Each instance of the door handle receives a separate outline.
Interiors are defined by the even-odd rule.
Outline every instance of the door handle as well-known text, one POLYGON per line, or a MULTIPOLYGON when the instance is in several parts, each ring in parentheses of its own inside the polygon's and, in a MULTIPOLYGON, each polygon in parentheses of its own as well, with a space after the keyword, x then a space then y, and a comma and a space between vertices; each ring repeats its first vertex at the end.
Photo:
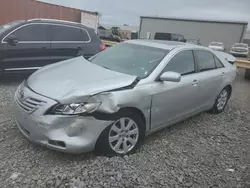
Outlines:
POLYGON ((82 47, 78 47, 77 50, 79 51, 84 49, 82 47))
POLYGON ((197 86, 199 82, 199 81, 195 79, 195 81, 194 79, 192 85, 195 86, 197 86))
POLYGON ((223 71, 221 75, 223 77, 225 77, 225 73, 223 71))

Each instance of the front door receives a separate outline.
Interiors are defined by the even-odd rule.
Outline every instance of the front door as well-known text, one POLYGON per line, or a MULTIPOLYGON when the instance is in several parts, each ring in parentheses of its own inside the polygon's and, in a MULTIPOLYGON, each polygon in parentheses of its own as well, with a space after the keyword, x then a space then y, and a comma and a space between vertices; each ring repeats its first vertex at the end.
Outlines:
POLYGON ((84 53, 85 43, 90 41, 90 38, 86 30, 79 27, 72 26, 68 25, 56 24, 51 24, 50 29, 51 48, 50 51, 51 59, 51 63, 54 63, 80 56, 85 54, 84 53))
POLYGON ((163 71, 163 72, 170 71, 177 72, 182 74, 181 81, 177 83, 173 82, 155 82, 152 89, 157 93, 153 95, 152 103, 151 116, 151 128, 153 129, 158 128, 167 124, 175 121, 188 115, 193 113, 199 109, 196 104, 199 97, 199 81, 196 72, 196 67, 192 50, 186 50, 180 52, 172 58, 163 71))
POLYGON ((48 51, 50 47, 50 43, 48 39, 48 26, 45 24, 31 23, 23 26, 11 32, 3 39, 2 44, 2 65, 5 71, 10 71, 31 70, 35 70, 43 66, 48 64, 50 62, 50 58, 48 55, 48 51), (17 43, 13 44, 8 43, 8 37, 13 37, 13 36, 17 39, 17 43))

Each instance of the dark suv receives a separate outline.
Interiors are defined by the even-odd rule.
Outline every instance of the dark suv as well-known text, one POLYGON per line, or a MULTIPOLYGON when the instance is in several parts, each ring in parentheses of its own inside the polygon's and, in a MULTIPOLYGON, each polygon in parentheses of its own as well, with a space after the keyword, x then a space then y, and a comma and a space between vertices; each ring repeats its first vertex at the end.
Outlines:
POLYGON ((175 41, 186 42, 186 40, 183 35, 172 33, 162 33, 158 32, 156 33, 155 34, 154 39, 157 40, 162 40, 175 41))
POLYGON ((27 71, 34 71, 43 66, 79 56, 83 56, 88 58, 96 54, 105 48, 98 36, 95 34, 94 30, 83 25, 76 23, 64 21, 47 19, 32 19, 34 20, 22 21, 16 21, 0 27, 0 75, 6 72, 27 71))

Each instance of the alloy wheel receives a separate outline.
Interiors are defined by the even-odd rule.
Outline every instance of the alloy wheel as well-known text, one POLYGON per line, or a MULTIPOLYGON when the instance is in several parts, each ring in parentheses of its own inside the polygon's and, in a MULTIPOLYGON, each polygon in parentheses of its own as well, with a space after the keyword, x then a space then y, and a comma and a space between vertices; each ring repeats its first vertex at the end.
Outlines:
POLYGON ((112 126, 109 132, 109 144, 113 151, 119 154, 125 154, 132 150, 136 145, 138 141, 139 135, 139 130, 138 126, 135 122, 135 121, 130 118, 126 117, 123 117, 116 121, 112 126))
POLYGON ((227 102, 228 98, 228 94, 227 90, 224 89, 220 94, 217 101, 217 106, 218 110, 222 110, 225 106, 227 102))

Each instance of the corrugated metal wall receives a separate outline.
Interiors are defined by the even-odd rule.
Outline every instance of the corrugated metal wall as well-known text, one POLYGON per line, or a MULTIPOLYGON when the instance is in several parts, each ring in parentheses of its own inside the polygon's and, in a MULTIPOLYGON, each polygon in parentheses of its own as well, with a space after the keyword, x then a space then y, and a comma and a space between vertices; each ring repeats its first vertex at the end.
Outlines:
POLYGON ((58 19, 70 21, 79 22, 81 21, 81 10, 54 5, 37 1, 35 0, 0 0, 0 25, 2 25, 12 21, 19 20, 25 20, 35 18, 45 18, 58 19))
POLYGON ((154 38, 156 32, 165 32, 181 34, 187 39, 200 39, 203 46, 208 46, 210 42, 214 41, 223 42, 225 47, 229 50, 233 44, 237 42, 242 42, 242 35, 245 28, 245 24, 218 23, 199 22, 191 21, 172 20, 166 19, 158 19, 142 18, 141 22, 141 26, 139 36, 141 38, 146 38, 147 32, 151 32, 151 38, 154 38))

